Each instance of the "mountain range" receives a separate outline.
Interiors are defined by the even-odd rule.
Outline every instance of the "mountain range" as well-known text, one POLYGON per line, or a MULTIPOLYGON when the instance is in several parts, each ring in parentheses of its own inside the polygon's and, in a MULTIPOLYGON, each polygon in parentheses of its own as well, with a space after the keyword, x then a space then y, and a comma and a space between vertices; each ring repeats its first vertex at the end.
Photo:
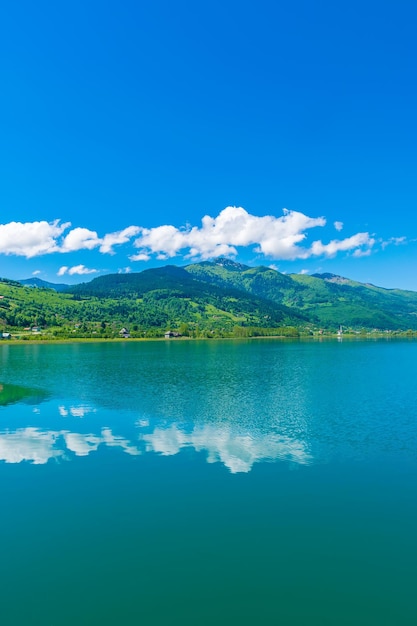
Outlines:
POLYGON ((110 274, 95 278, 89 282, 73 285, 47 283, 37 278, 15 281, 0 280, 0 321, 3 315, 3 324, 15 327, 37 324, 69 328, 73 325, 84 325, 88 332, 99 323, 106 328, 119 326, 133 327, 141 331, 155 328, 160 332, 170 328, 195 329, 226 334, 239 327, 277 328, 291 326, 298 329, 324 329, 335 330, 341 326, 345 329, 417 330, 417 292, 389 289, 361 283, 329 273, 312 275, 284 274, 265 266, 251 267, 223 258, 181 266, 169 265, 128 274, 110 274))

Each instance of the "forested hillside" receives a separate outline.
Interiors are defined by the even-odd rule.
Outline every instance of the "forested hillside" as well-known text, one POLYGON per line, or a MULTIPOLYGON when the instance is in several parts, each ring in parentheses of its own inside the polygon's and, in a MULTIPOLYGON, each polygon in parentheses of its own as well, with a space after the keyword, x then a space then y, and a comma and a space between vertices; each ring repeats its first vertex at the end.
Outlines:
POLYGON ((186 336, 215 336, 222 337, 244 335, 244 328, 257 329, 257 334, 267 334, 279 328, 281 334, 298 334, 298 328, 308 323, 308 318, 296 310, 232 289, 227 289, 209 285, 195 280, 183 268, 168 267, 127 275, 108 275, 71 288, 71 292, 58 293, 48 288, 28 287, 9 281, 0 281, 0 320, 4 330, 32 332, 33 327, 56 337, 99 335, 105 337, 117 336, 122 328, 126 328, 132 336, 162 336, 169 329, 186 336))
POLYGON ((335 332, 341 325, 345 331, 359 332, 364 330, 395 331, 417 330, 417 292, 390 290, 363 284, 331 274, 315 275, 285 275, 266 267, 248 267, 223 258, 183 267, 169 266, 150 269, 138 273, 105 275, 89 282, 70 287, 59 285, 57 291, 38 279, 33 287, 5 279, 0 279, 0 321, 2 332, 29 337, 39 334, 50 337, 117 337, 123 327, 132 336, 163 336, 166 331, 171 330, 181 335, 197 337, 218 337, 278 334, 287 335, 325 331, 335 332))

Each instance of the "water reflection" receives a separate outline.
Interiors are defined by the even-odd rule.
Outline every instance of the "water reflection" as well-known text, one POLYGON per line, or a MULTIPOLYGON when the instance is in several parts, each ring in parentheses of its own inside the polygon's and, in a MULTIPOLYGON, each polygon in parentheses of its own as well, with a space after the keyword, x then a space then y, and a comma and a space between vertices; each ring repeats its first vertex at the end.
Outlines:
POLYGON ((42 431, 38 428, 28 427, 19 429, 14 432, 0 433, 0 459, 8 463, 19 463, 23 461, 29 461, 35 464, 43 464, 53 458, 57 459, 65 453, 61 448, 57 447, 57 442, 60 434, 52 431, 42 431))
POLYGON ((58 406, 59 413, 62 417, 66 417, 70 415, 74 417, 78 417, 81 418, 85 417, 89 413, 96 412, 96 408, 86 405, 79 406, 70 406, 68 409, 64 406, 58 406))
POLYGON ((69 459, 68 453, 72 453, 76 456, 87 456, 92 452, 97 451, 100 445, 120 448, 129 455, 138 455, 141 451, 124 438, 113 434, 109 428, 103 428, 99 435, 85 434, 63 430, 59 431, 43 430, 35 427, 19 428, 13 432, 6 432, 0 433, 0 460, 10 463, 19 463, 23 461, 28 461, 34 464, 44 464, 53 459, 69 459))
POLYGON ((256 462, 267 461, 285 460, 300 464, 308 464, 312 458, 308 452, 306 444, 302 441, 278 434, 241 431, 228 426, 208 424, 197 425, 190 431, 178 424, 166 424, 157 426, 149 433, 139 435, 140 440, 144 442, 146 451, 151 451, 165 455, 174 455, 178 453, 184 448, 192 448, 198 452, 206 452, 208 463, 221 462, 233 473, 250 471, 256 462))
POLYGON ((0 383, 0 406, 5 406, 19 402, 25 401, 24 402, 33 404, 38 403, 45 399, 48 395, 44 392, 38 389, 16 385, 0 383))
POLYGON ((10 464, 25 461, 38 465, 53 460, 69 460, 75 457, 84 457, 98 451, 100 447, 117 448, 127 454, 135 456, 151 452, 165 456, 176 455, 186 448, 205 453, 208 463, 220 462, 229 469, 231 473, 249 472, 256 462, 283 460, 299 464, 308 464, 312 459, 305 442, 300 439, 276 432, 252 431, 243 425, 239 426, 235 423, 184 423, 144 418, 135 419, 132 413, 101 410, 87 403, 75 404, 50 401, 34 408, 30 412, 22 406, 10 407, 10 415, 15 412, 14 418, 7 423, 14 423, 14 428, 0 432, 0 460, 10 464), (82 433, 80 418, 87 418, 82 423, 88 431, 82 433), (114 434, 121 429, 128 430, 127 435, 114 434), (104 420, 113 424, 112 428, 103 424, 104 420), (22 427, 16 428, 23 421, 22 427), (49 427, 45 429, 45 421, 49 427))

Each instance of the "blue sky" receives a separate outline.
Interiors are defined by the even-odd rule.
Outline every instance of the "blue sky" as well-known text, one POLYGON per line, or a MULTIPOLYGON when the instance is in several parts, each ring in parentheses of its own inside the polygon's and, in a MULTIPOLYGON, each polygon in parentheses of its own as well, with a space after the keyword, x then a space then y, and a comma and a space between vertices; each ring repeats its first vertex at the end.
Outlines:
POLYGON ((180 265, 224 254, 250 265, 270 265, 284 272, 333 272, 367 283, 417 290, 417 120, 417 46, 415 32, 417 5, 413 1, 386 2, 280 1, 140 2, 23 2, 3 6, 0 34, 2 96, 0 100, 0 276, 19 279, 35 275, 52 282, 78 283, 109 272, 137 271, 168 263, 180 265))

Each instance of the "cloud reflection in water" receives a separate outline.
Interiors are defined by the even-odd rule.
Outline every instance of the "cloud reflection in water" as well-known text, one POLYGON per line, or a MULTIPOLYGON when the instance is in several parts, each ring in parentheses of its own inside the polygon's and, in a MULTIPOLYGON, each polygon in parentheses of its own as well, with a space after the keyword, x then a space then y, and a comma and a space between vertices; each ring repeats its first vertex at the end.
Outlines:
POLYGON ((207 459, 208 463, 221 462, 233 473, 250 472, 255 462, 282 460, 290 461, 299 464, 308 464, 312 459, 307 450, 304 442, 274 433, 256 433, 240 432, 226 426, 209 424, 197 425, 189 432, 175 424, 164 426, 157 426, 151 433, 141 434, 139 439, 145 442, 145 449, 165 455, 175 455, 182 449, 186 447, 192 447, 198 452, 207 451, 207 459))
POLYGON ((50 459, 67 458, 66 453, 71 452, 77 456, 85 456, 97 450, 100 445, 112 447, 119 447, 129 455, 139 455, 140 451, 123 437, 115 436, 109 428, 103 428, 100 435, 76 433, 67 431, 46 431, 33 427, 26 427, 12 432, 0 433, 0 460, 10 463, 19 463, 23 461, 27 461, 37 465, 47 463, 50 459))
POLYGON ((19 429, 14 432, 0 434, 0 459, 8 463, 19 463, 23 461, 29 461, 35 464, 45 464, 49 459, 61 457, 65 451, 56 447, 60 433, 52 431, 42 431, 38 428, 28 427, 19 429))
MULTIPOLYGON (((100 446, 120 449, 127 454, 135 456, 148 452, 152 452, 166 456, 176 455, 186 448, 206 453, 208 463, 220 462, 233 473, 249 472, 255 463, 281 460, 303 465, 308 464, 313 460, 307 445, 302 439, 275 432, 250 431, 246 426, 229 423, 205 423, 185 424, 166 420, 158 421, 146 418, 139 418, 134 425, 137 433, 136 440, 115 434, 111 428, 99 425, 100 412, 94 407, 86 404, 65 406, 60 404, 42 410, 42 414, 49 413, 51 408, 60 416, 58 424, 65 418, 65 429, 58 428, 46 429, 32 425, 11 431, 0 432, 0 460, 9 463, 19 463, 25 461, 38 465, 46 463, 50 460, 69 459, 74 456, 85 457, 98 450, 100 446), (80 433, 78 429, 70 430, 70 419, 90 416, 89 426, 94 432, 80 433)), ((118 418, 118 427, 127 422, 118 418)), ((37 419, 41 412, 39 408, 36 413, 37 419)), ((108 416, 112 422, 114 416, 108 416)), ((131 421, 128 426, 133 426, 131 421)))

